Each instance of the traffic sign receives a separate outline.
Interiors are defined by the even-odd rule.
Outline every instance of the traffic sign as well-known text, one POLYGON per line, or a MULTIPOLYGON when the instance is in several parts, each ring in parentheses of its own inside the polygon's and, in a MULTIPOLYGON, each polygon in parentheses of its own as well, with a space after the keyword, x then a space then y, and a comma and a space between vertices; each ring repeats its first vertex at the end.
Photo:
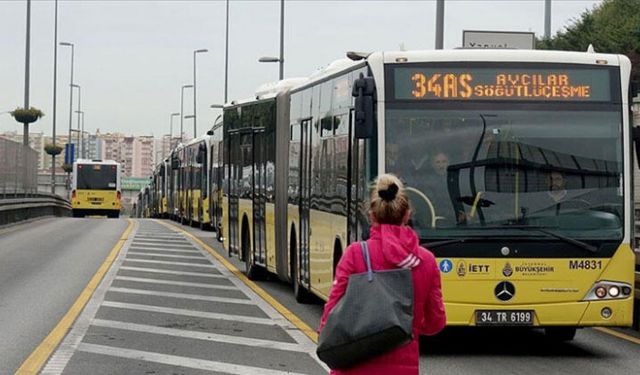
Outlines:
POLYGON ((75 144, 71 143, 67 143, 66 145, 65 143, 65 156, 64 163, 67 164, 73 164, 73 163, 75 159, 74 157, 75 153, 75 144))

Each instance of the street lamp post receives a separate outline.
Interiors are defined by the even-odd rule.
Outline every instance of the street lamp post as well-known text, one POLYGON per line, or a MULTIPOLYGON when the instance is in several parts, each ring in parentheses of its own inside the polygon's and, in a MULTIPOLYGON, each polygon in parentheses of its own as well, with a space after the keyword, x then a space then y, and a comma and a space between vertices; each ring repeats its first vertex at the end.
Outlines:
POLYGON ((199 49, 193 51, 193 116, 194 134, 194 138, 198 137, 197 136, 197 132, 196 115, 197 111, 196 106, 196 57, 198 53, 205 53, 209 51, 206 49, 199 49))
POLYGON ((170 153, 173 148, 172 146, 173 134, 173 120, 175 116, 180 116, 180 113, 171 113, 170 118, 170 123, 169 142, 169 151, 170 153))
POLYGON ((84 128, 84 120, 85 112, 81 110, 78 110, 74 112, 78 114, 78 126, 80 142, 82 144, 81 153, 82 158, 85 159, 86 157, 85 145, 84 134, 85 133, 84 128), (80 127, 80 123, 82 124, 80 127))
POLYGON ((183 135, 184 105, 184 90, 187 88, 193 88, 193 85, 183 85, 181 91, 181 99, 180 120, 180 140, 181 144, 183 140, 183 135))
MULTIPOLYGON (((54 53, 53 76, 53 106, 52 113, 52 142, 53 146, 56 146, 56 128, 57 106, 57 51, 58 11, 58 0, 55 0, 54 7, 54 53)), ((56 163, 55 161, 56 155, 52 155, 51 174, 51 193, 55 195, 56 179, 56 163)))
POLYGON ((229 33, 229 0, 226 0, 226 21, 225 26, 226 24, 225 39, 225 76, 224 97, 224 103, 227 103, 228 93, 228 55, 229 33))
POLYGON ((72 121, 73 107, 72 109, 73 101, 73 88, 74 82, 73 84, 74 61, 74 44, 67 42, 60 42, 59 44, 60 46, 71 47, 71 63, 70 86, 70 97, 69 104, 70 102, 69 111, 69 119, 68 140, 68 144, 71 145, 72 133, 71 135, 72 129, 72 121))
MULTIPOLYGON (((73 83, 72 88, 77 88, 78 90, 78 110, 75 112, 78 113, 77 124, 77 129, 80 130, 81 124, 81 120, 80 116, 81 110, 81 86, 73 83)), ((78 133, 78 159, 81 155, 82 157, 81 152, 85 148, 83 148, 81 143, 80 142, 81 133, 78 133)))
MULTIPOLYGON (((31 0, 27 0, 26 25, 26 39, 25 62, 25 73, 24 96, 24 108, 29 110, 29 97, 30 75, 30 36, 31 14, 31 0)), ((23 136, 23 146, 29 146, 29 135, 28 130, 29 124, 25 121, 23 124, 24 133, 23 136)), ((26 147, 25 148, 25 159, 24 161, 26 166, 26 147)))
POLYGON ((263 57, 259 58, 259 62, 268 62, 266 63, 279 62, 279 80, 282 80, 284 77, 284 0, 280 0, 280 4, 280 52, 279 57, 263 57))

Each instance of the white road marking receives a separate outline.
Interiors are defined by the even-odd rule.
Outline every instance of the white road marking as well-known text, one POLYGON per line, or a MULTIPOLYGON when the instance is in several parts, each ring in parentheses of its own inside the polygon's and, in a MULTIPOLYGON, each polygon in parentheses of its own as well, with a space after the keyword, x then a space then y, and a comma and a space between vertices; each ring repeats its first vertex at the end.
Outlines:
POLYGON ((253 301, 246 299, 229 298, 182 293, 178 293, 154 291, 130 288, 110 287, 109 292, 116 292, 129 294, 148 295, 165 297, 186 299, 195 300, 224 303, 239 304, 254 305, 253 301))
POLYGON ((152 268, 123 266, 119 268, 122 270, 127 270, 144 272, 166 274, 188 276, 193 276, 213 278, 228 278, 220 274, 217 274, 198 272, 176 271, 170 270, 152 268))
POLYGON ((297 375, 298 373, 279 371, 256 367, 239 365, 214 361, 183 357, 166 354, 141 351, 137 350, 117 348, 86 343, 82 343, 78 349, 80 351, 117 357, 158 363, 168 365, 186 367, 195 369, 212 371, 240 375, 252 375, 256 374, 273 375, 282 375, 286 374, 297 375))
POLYGON ((297 344, 246 337, 235 336, 219 334, 207 332, 186 330, 131 323, 121 322, 108 320, 96 319, 92 323, 93 326, 98 326, 107 328, 111 328, 162 335, 166 335, 199 340, 219 342, 230 344, 281 350, 299 352, 306 352, 304 348, 297 344))
POLYGON ((204 283, 186 282, 176 281, 157 279, 134 277, 124 276, 116 276, 115 280, 129 281, 145 283, 156 284, 169 285, 178 286, 195 287, 213 289, 236 290, 238 289, 234 286, 221 285, 204 283))
POLYGON ((189 250, 185 249, 181 249, 162 247, 157 247, 137 246, 132 246, 129 251, 129 252, 137 250, 144 250, 153 251, 168 252, 170 251, 173 252, 192 253, 196 253, 201 254, 201 252, 197 250, 191 249, 189 250))
POLYGON ((124 261, 129 262, 141 263, 164 264, 173 265, 186 266, 201 267, 218 269, 219 268, 215 265, 211 264, 198 264, 182 262, 164 261, 153 260, 139 259, 128 258, 124 261))
POLYGON ((132 310, 180 315, 185 316, 219 320, 232 321, 273 326, 277 324, 271 319, 267 318, 262 318, 216 313, 173 308, 127 303, 108 301, 104 301, 102 306, 132 310))
MULTIPOLYGON (((183 255, 165 254, 161 252, 155 252, 149 251, 145 252, 133 251, 129 251, 128 254, 133 255, 140 255, 157 256, 161 256, 167 258, 173 258, 194 259, 205 260, 204 256, 200 255, 199 256, 187 255, 183 255)), ((194 252, 199 254, 201 254, 198 252, 194 252)))

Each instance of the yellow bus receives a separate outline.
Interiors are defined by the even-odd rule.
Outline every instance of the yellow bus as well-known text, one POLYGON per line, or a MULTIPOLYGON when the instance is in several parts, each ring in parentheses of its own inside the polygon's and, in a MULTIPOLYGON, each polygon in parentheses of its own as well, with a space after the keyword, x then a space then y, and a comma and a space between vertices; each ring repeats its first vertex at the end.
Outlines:
POLYGON ((211 201, 209 192, 210 188, 209 178, 212 152, 211 145, 211 138, 208 134, 194 139, 185 144, 179 149, 178 154, 180 178, 178 185, 180 210, 179 219, 182 223, 194 226, 198 226, 202 229, 208 229, 212 227, 211 222, 210 207, 211 201))
POLYGON ((484 50, 378 52, 366 55, 353 53, 309 78, 295 82, 283 81, 257 93, 249 100, 233 102, 225 107, 223 120, 222 235, 227 251, 245 260, 250 278, 270 272, 292 283, 297 301, 306 301, 310 294, 327 299, 337 262, 348 243, 367 237, 368 226, 364 209, 370 181, 381 173, 395 173, 405 181, 413 207, 412 223, 423 245, 435 253, 442 275, 448 326, 513 326, 542 327, 551 338, 571 341, 577 328, 593 326, 631 326, 633 317, 634 261, 630 108, 630 61, 622 55, 550 51, 484 50))
POLYGON ((121 210, 120 164, 112 160, 95 160, 79 159, 73 164, 71 200, 72 208, 72 215, 75 217, 83 217, 87 215, 93 215, 106 216, 110 218, 118 218, 121 210))

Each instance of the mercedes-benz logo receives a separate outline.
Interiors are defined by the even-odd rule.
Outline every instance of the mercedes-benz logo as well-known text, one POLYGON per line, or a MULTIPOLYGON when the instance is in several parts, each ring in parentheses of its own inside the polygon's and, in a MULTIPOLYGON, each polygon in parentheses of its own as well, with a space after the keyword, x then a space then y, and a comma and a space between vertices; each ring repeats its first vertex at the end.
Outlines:
POLYGON ((515 294, 515 288, 512 282, 504 281, 497 284, 494 290, 494 293, 497 299, 504 302, 511 300, 515 294))

